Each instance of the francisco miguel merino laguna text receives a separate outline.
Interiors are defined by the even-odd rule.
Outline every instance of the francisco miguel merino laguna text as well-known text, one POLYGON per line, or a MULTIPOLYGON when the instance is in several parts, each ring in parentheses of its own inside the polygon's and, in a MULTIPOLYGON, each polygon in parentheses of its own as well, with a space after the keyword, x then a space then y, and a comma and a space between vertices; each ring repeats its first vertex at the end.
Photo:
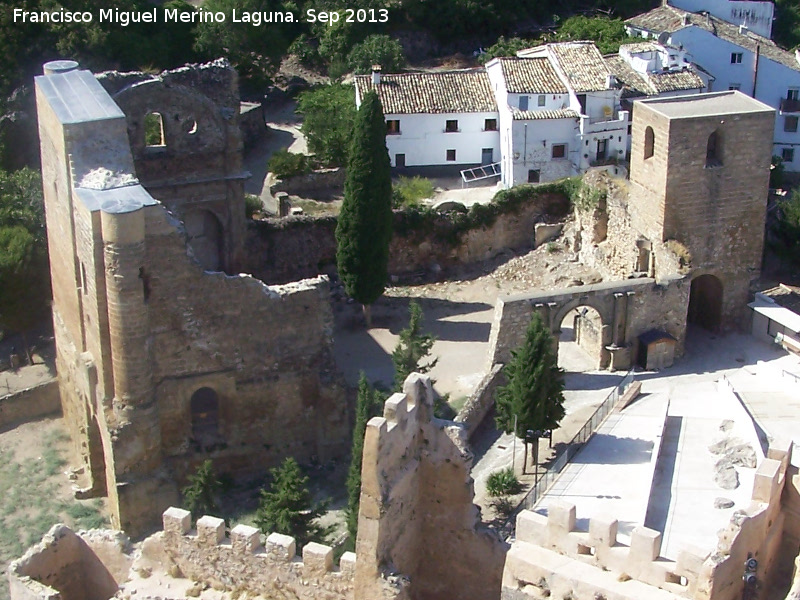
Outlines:
MULTIPOLYGON (((124 27, 134 23, 192 23, 225 22, 229 16, 223 11, 209 11, 201 8, 195 11, 185 11, 165 8, 161 10, 162 18, 159 20, 159 11, 156 7, 145 11, 125 11, 117 9, 99 9, 99 22, 115 23, 124 27)), ((388 11, 384 9, 355 10, 349 9, 342 11, 318 11, 311 9, 306 11, 304 20, 311 23, 319 22, 331 25, 341 20, 349 22, 361 22, 384 23, 388 20, 388 11)), ((13 8, 13 22, 48 23, 91 23, 95 15, 89 11, 70 11, 63 8, 51 11, 33 11, 13 8)), ((255 26, 273 23, 292 23, 300 21, 292 11, 241 11, 233 8, 230 17, 231 23, 245 23, 255 26)))

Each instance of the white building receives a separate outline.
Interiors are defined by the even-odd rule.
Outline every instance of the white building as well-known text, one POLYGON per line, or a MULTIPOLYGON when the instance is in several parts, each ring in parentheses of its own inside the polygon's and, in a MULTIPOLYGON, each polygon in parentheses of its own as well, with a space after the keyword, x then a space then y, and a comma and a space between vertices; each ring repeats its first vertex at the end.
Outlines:
POLYGON ((768 38, 772 38, 772 25, 774 18, 774 4, 770 1, 742 0, 670 0, 670 4, 682 10, 696 13, 707 12, 720 19, 737 26, 743 25, 758 35, 768 38))
POLYGON ((673 46, 684 48, 696 63, 714 77, 713 90, 737 89, 777 109, 773 154, 782 157, 787 171, 800 171, 800 128, 798 122, 800 110, 800 54, 781 49, 771 40, 709 14, 698 14, 665 5, 625 21, 629 33, 647 38, 656 38, 673 46))
POLYGON ((505 187, 510 187, 516 183, 548 181, 570 176, 577 172, 580 162, 580 146, 578 142, 580 117, 579 112, 570 107, 569 91, 547 58, 527 58, 513 57, 494 59, 488 63, 486 69, 497 98, 500 134, 502 182, 505 187))
POLYGON ((578 41, 548 44, 519 52, 519 58, 546 58, 550 63, 567 89, 567 100, 565 108, 577 112, 579 116, 578 129, 575 140, 577 146, 575 155, 577 171, 582 172, 592 166, 611 164, 624 159, 628 143, 629 112, 620 109, 621 90, 609 68, 593 42, 578 41))
POLYGON ((548 44, 522 51, 518 56, 493 59, 482 69, 425 73, 381 74, 377 68, 370 76, 355 77, 357 107, 367 91, 376 90, 382 103, 387 125, 387 146, 393 167, 456 165, 465 169, 477 165, 494 165, 486 172, 499 173, 505 187, 527 182, 546 182, 581 173, 591 167, 611 165, 624 161, 630 147, 629 110, 621 104, 623 98, 686 94, 706 90, 707 82, 692 69, 683 52, 652 43, 624 46, 619 56, 603 58, 593 42, 578 41, 548 44))
POLYGON ((474 69, 458 71, 427 73, 382 74, 377 70, 370 76, 355 77, 356 106, 360 106, 361 100, 368 91, 376 89, 382 104, 387 124, 386 142, 393 167, 456 165, 466 166, 495 163, 500 159, 500 141, 497 105, 485 69, 474 69))

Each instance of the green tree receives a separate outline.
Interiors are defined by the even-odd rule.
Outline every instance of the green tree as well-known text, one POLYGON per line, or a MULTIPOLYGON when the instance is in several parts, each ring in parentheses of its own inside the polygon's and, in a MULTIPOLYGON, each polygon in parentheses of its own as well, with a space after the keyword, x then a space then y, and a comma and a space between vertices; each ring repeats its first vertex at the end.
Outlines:
POLYGON ((326 533, 326 529, 317 524, 317 520, 325 511, 325 505, 314 505, 308 487, 308 477, 303 475, 295 458, 289 457, 278 467, 270 471, 273 481, 269 490, 262 490, 259 504, 254 521, 264 534, 275 532, 294 537, 299 549, 310 541, 323 539, 326 533))
POLYGON ((435 366, 438 359, 434 359, 429 362, 423 364, 423 362, 430 354, 431 349, 436 339, 433 335, 423 333, 422 328, 423 312, 417 300, 411 300, 409 304, 409 326, 400 332, 398 343, 392 354, 392 360, 394 367, 394 387, 396 391, 401 391, 406 378, 413 372, 426 373, 435 366))
POLYGON ((273 23, 256 27, 249 23, 238 23, 232 21, 232 10, 237 10, 238 14, 248 13, 279 12, 297 9, 292 3, 275 0, 208 0, 202 5, 205 10, 225 13, 226 19, 222 22, 202 22, 197 25, 195 49, 202 57, 209 59, 215 58, 221 55, 227 57, 237 68, 241 77, 249 82, 255 88, 265 84, 277 69, 293 38, 300 33, 298 26, 288 23, 273 23))
POLYGON ((778 204, 778 220, 775 226, 771 244, 776 252, 783 257, 796 264, 800 264, 800 190, 795 190, 789 197, 778 204))
POLYGON ((324 164, 335 166, 343 166, 346 162, 355 121, 356 112, 353 86, 341 84, 332 84, 305 91, 299 95, 297 111, 303 115, 302 130, 306 138, 309 150, 324 164))
POLYGON ((372 65, 379 64, 384 72, 398 72, 405 66, 406 61, 402 46, 399 41, 388 36, 388 35, 369 35, 365 40, 354 46, 348 55, 347 60, 348 67, 357 74, 370 73, 372 65))
POLYGON ((506 38, 501 35, 494 44, 487 49, 485 53, 479 56, 479 62, 485 63, 496 57, 503 57, 514 56, 521 50, 534 47, 542 44, 542 40, 527 39, 518 37, 506 38))
POLYGON ((620 45, 632 41, 625 31, 624 22, 620 19, 613 19, 603 16, 589 17, 578 15, 566 19, 556 33, 556 39, 560 41, 587 40, 594 41, 602 54, 617 53, 620 45))
POLYGON ((220 513, 216 498, 221 488, 221 483, 217 478, 213 469, 213 464, 211 460, 206 460, 199 466, 194 474, 188 477, 189 484, 181 490, 185 508, 190 511, 195 519, 204 515, 214 515, 220 513))
POLYGON ((363 446, 367 422, 379 413, 383 398, 379 392, 371 387, 363 370, 360 375, 356 405, 355 425, 353 431, 353 439, 350 464, 346 484, 348 495, 347 520, 347 527, 349 536, 348 547, 354 551, 357 532, 361 485, 361 477, 363 446))
POLYGON ((386 285, 390 242, 392 234, 392 212, 391 207, 392 191, 390 162, 385 141, 385 121, 380 101, 376 93, 372 91, 365 95, 357 114, 348 160, 343 202, 338 220, 336 231, 338 272, 348 295, 363 305, 367 327, 371 326, 369 306, 382 295, 386 285))
POLYGON ((497 390, 496 401, 496 424, 502 431, 516 435, 521 432, 525 437, 525 455, 523 466, 524 473, 528 442, 525 433, 529 430, 551 430, 556 428, 564 415, 564 389, 563 370, 557 366, 557 360, 553 347, 553 338, 539 314, 535 313, 526 331, 525 339, 521 347, 512 352, 512 358, 504 368, 507 384, 497 390))
POLYGON ((46 316, 50 298, 50 284, 41 180, 38 172, 27 168, 8 174, 0 170, 0 329, 22 333, 24 348, 30 363, 32 359, 26 333, 46 316))

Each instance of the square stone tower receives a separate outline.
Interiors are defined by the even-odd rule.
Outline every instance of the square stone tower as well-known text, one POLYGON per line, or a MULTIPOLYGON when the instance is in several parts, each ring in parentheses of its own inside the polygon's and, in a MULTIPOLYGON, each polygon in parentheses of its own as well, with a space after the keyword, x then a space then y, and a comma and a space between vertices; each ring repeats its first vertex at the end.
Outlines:
POLYGON ((737 91, 728 91, 700 95, 660 98, 635 102, 632 128, 631 179, 631 223, 651 239, 665 242, 674 239, 691 254, 692 284, 687 320, 712 330, 742 327, 751 282, 758 277, 761 266, 774 119, 774 109, 737 91))

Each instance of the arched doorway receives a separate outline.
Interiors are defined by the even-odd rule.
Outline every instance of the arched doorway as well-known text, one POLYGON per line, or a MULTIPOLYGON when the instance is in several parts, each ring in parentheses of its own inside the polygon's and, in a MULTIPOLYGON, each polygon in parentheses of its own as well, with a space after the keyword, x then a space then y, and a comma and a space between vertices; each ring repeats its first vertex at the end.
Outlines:
POLYGON ((207 271, 221 271, 223 266, 222 254, 223 246, 223 231, 219 219, 211 212, 207 210, 194 210, 185 215, 185 227, 189 242, 196 258, 207 271))
POLYGON ((687 323, 696 325, 713 332, 718 332, 721 326, 723 286, 722 282, 714 275, 707 274, 696 277, 691 283, 689 303, 687 315, 687 323))
POLYGON ((603 340, 603 326, 602 319, 597 310, 589 306, 579 306, 568 311, 563 318, 560 324, 558 359, 559 366, 568 372, 584 372, 602 368, 604 347, 603 340))
POLYGON ((192 438, 196 451, 217 443, 219 436, 219 397, 213 389, 208 387, 202 387, 195 391, 191 397, 190 404, 192 438))

